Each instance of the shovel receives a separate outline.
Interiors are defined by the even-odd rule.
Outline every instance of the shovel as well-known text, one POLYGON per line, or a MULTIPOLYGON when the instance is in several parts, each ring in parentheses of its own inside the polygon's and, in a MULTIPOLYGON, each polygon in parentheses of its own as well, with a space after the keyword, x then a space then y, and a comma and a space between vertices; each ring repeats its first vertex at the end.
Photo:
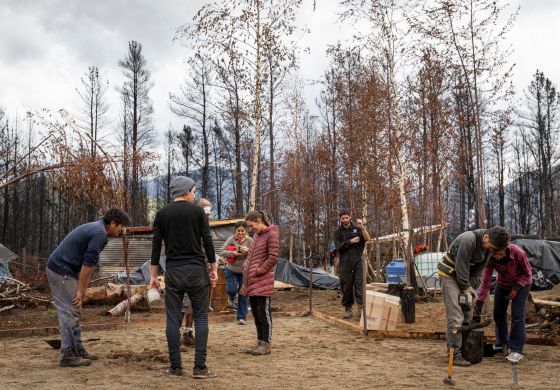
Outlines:
MULTIPOLYGON (((61 340, 59 339, 51 339, 47 340, 43 340, 48 344, 54 349, 60 349, 61 347, 61 340)), ((101 339, 99 338, 91 338, 84 340, 87 342, 95 341, 99 341, 101 339)))

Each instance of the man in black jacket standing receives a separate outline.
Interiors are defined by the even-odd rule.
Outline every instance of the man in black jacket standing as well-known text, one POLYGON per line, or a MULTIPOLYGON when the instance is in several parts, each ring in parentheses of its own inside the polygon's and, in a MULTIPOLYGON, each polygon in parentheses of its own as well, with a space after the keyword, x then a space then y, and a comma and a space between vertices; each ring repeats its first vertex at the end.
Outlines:
POLYGON ((359 308, 362 304, 363 273, 362 256, 365 246, 365 242, 370 238, 364 228, 363 223, 355 224, 351 221, 351 215, 349 211, 344 210, 339 213, 340 225, 334 232, 334 239, 339 258, 340 287, 342 292, 342 304, 345 308, 344 318, 349 320, 352 316, 352 307, 354 303, 354 296, 359 308))
POLYGON ((170 366, 168 373, 174 375, 182 375, 180 348, 180 330, 182 301, 186 293, 191 299, 195 328, 195 364, 192 377, 199 379, 215 377, 217 375, 206 367, 206 360, 208 333, 208 296, 210 284, 213 288, 217 281, 217 267, 214 248, 207 218, 203 208, 194 204, 195 194, 194 181, 186 176, 178 176, 171 179, 170 188, 173 201, 158 211, 153 224, 154 230, 152 247, 150 288, 159 288, 157 277, 162 240, 165 242, 166 265, 165 284, 165 301, 167 313, 166 333, 170 359, 170 366), (202 242, 211 269, 209 274, 202 246, 202 242))

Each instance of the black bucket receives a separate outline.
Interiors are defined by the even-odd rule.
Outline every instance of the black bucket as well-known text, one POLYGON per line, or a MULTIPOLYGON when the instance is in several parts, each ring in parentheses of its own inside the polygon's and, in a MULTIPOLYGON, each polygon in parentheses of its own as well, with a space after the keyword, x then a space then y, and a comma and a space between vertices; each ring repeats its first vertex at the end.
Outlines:
POLYGON ((407 286, 402 289, 401 297, 402 305, 402 309, 405 323, 415 323, 415 288, 407 286))
POLYGON ((482 359, 484 355, 485 351, 484 342, 484 330, 471 330, 469 331, 463 332, 461 353, 464 359, 468 361, 472 364, 479 363, 482 359))

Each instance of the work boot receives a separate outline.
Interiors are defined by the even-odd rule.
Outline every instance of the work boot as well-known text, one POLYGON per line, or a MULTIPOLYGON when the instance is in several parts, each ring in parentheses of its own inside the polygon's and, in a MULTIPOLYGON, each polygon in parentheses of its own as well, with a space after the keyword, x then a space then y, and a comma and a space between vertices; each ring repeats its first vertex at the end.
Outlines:
POLYGON ((271 353, 271 345, 269 342, 261 341, 260 345, 251 353, 251 355, 256 356, 266 355, 271 353))
POLYGON ((91 360, 83 358, 76 353, 73 347, 68 347, 63 353, 62 357, 60 361, 60 367, 71 367, 88 366, 91 364, 91 360))
POLYGON ((348 307, 345 309, 345 313, 343 317, 345 319, 351 319, 353 315, 352 308, 350 307, 348 307))
POLYGON ((195 340, 194 335, 192 329, 191 331, 187 331, 183 334, 182 339, 182 343, 187 346, 194 346, 195 344, 195 340))
POLYGON ((92 360, 98 360, 98 357, 95 355, 90 354, 82 347, 77 350, 78 357, 79 356, 85 359, 92 360))
POLYGON ((261 342, 260 340, 257 340, 257 342, 255 346, 255 347, 252 348, 247 350, 246 351, 247 354, 251 354, 260 346, 261 342))
POLYGON ((181 376, 183 375, 181 367, 177 367, 175 368, 170 367, 166 370, 166 374, 174 376, 181 376))
POLYGON ((192 377, 196 379, 204 379, 213 378, 217 376, 218 375, 214 372, 208 369, 208 367, 201 368, 194 366, 193 371, 192 377))
POLYGON ((453 366, 466 367, 472 366, 471 365, 471 363, 463 358, 462 355, 458 354, 460 355, 455 355, 453 361, 453 366))

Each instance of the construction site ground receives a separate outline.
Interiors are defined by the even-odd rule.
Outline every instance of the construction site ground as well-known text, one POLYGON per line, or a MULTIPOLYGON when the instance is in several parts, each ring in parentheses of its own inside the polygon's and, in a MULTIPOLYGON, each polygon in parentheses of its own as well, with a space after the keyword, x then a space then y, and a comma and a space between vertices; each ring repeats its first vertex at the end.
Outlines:
MULTIPOLYGON (((44 340, 54 336, 33 336, 3 337, 0 341, 0 386, 7 389, 48 388, 64 389, 86 387, 105 389, 163 387, 172 389, 192 386, 202 389, 274 388, 283 389, 325 389, 345 387, 359 389, 390 388, 446 388, 442 381, 448 371, 444 340, 404 339, 364 336, 311 316, 301 316, 309 307, 309 290, 297 288, 289 291, 277 291, 273 299, 273 350, 271 355, 260 357, 249 356, 244 351, 255 343, 256 334, 251 315, 246 326, 237 325, 233 314, 211 313, 208 358, 208 365, 218 373, 218 377, 204 381, 196 381, 190 377, 194 353, 193 349, 182 354, 185 377, 169 377, 164 373, 169 364, 165 334, 165 314, 163 308, 145 312, 133 312, 131 324, 122 324, 122 318, 103 317, 104 306, 84 306, 82 322, 83 326, 121 323, 115 330, 84 330, 83 339, 99 339, 86 342, 86 348, 101 358, 90 366, 73 369, 58 367, 59 351, 52 349, 44 340)), ((518 387, 512 387, 511 365, 499 354, 472 367, 455 369, 454 377, 459 389, 488 388, 554 389, 560 386, 560 346, 526 345, 525 357, 518 366, 518 387)), ((37 308, 0 313, 0 329, 55 327, 58 321, 52 308, 37 308)), ((416 304, 416 324, 398 323, 397 330, 403 331, 444 332, 445 322, 441 296, 434 300, 416 304)), ((343 311, 335 291, 313 290, 313 309, 332 317, 342 318, 343 311)), ((556 289, 533 294, 542 299, 555 299, 556 289)), ((360 317, 357 312, 348 323, 357 325, 360 317)), ((489 336, 494 332, 491 325, 485 330, 489 336)))

